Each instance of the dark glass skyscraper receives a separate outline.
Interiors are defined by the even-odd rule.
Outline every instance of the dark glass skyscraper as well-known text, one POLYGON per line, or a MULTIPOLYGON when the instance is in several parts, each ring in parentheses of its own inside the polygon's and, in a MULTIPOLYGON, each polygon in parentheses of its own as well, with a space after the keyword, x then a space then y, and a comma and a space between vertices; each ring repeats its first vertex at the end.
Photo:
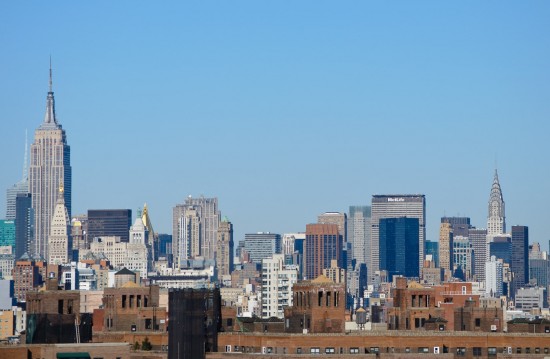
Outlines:
POLYGON ((30 193, 19 193, 16 197, 16 208, 15 231, 15 259, 19 259, 23 254, 31 251, 31 245, 34 235, 34 211, 32 207, 32 197, 30 193))
POLYGON ((528 226, 512 226, 512 248, 511 269, 514 274, 514 291, 524 286, 529 283, 529 271, 528 248, 528 226))
POLYGON ((419 277, 419 218, 413 218, 401 217, 399 218, 383 218, 379 220, 379 239, 380 269, 388 271, 389 281, 395 275, 401 275, 407 277, 419 277))
POLYGON ((132 211, 129 209, 110 209, 106 210, 88 210, 88 238, 91 242, 95 237, 110 236, 116 236, 120 237, 122 242, 129 242, 129 231, 132 224, 131 222, 132 218, 132 211))

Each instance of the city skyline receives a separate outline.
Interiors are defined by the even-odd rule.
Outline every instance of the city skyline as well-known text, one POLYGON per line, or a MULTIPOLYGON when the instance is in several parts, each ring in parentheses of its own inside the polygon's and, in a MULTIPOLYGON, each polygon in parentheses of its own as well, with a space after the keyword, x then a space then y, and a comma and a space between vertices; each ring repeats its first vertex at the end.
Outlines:
MULTIPOLYGON (((25 129, 31 133, 42 123, 49 54, 53 57, 57 113, 70 140, 72 175, 72 216, 94 208, 136 208, 147 202, 156 232, 171 233, 172 208, 190 195, 218 198, 221 209, 234 225, 235 243, 244 239, 244 234, 265 231, 280 233, 301 231, 319 215, 327 211, 346 212, 350 205, 369 205, 372 194, 419 193, 426 195, 426 240, 437 240, 440 216, 468 216, 477 228, 486 227, 486 207, 495 166, 506 201, 507 225, 529 225, 529 238, 547 248, 549 237, 544 229, 550 195, 547 160, 550 149, 544 135, 548 132, 548 39, 544 37, 546 3, 477 5, 477 15, 471 14, 467 5, 439 4, 434 10, 424 4, 401 4, 402 12, 385 5, 351 5, 347 8, 320 4, 308 18, 308 5, 296 4, 292 15, 275 5, 252 5, 246 9, 228 5, 178 5, 171 15, 142 5, 130 9, 118 4, 104 17, 104 28, 98 28, 93 16, 83 19, 76 14, 104 10, 102 6, 73 5, 61 11, 39 4, 30 12, 25 5, 8 4, 0 19, 1 42, 9 55, 0 60, 5 79, 0 98, 3 128, 10 135, 0 144, 4 158, 0 182, 3 193, 20 180, 25 129), (320 166, 339 168, 341 176, 313 176, 320 166), (118 23, 122 11, 130 13, 125 28, 118 23), (426 16, 429 10, 437 11, 443 18, 426 16), (136 164, 147 169, 135 175, 136 164), (209 28, 201 26, 208 20, 215 25, 209 28), (197 20, 189 19, 188 12, 199 16, 197 20), (253 20, 254 16, 267 21, 263 24, 253 20)), ((5 217, 6 199, 2 194, 0 206, 5 217)))

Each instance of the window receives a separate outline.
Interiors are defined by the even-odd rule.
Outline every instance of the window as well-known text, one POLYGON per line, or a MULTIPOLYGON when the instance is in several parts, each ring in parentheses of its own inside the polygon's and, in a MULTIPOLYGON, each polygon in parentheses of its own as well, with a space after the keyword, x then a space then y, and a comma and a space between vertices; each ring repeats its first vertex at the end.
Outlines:
POLYGON ((480 327, 481 325, 481 318, 475 318, 475 325, 476 327, 480 327))
POLYGON ((320 352, 320 348, 316 347, 312 348, 310 348, 310 353, 313 354, 319 354, 320 352))
POLYGON ((544 353, 547 354, 550 352, 549 349, 550 348, 544 348, 544 353))
POLYGON ((480 347, 474 347, 473 350, 473 356, 481 356, 482 354, 482 348, 480 347))
POLYGON ((299 347, 297 348, 296 349, 296 353, 298 354, 302 354, 302 349, 303 348, 299 347))
POLYGON ((497 354, 497 348, 495 347, 489 347, 488 350, 488 355, 491 356, 496 356, 497 354))
POLYGON ((520 347, 517 347, 516 349, 516 353, 519 354, 521 354, 522 351, 520 347))
POLYGON ((379 347, 370 347, 370 352, 373 353, 378 354, 379 352, 379 347))
POLYGON ((466 354, 466 348, 464 347, 458 347, 456 350, 456 355, 459 356, 465 356, 466 354))
POLYGON ((359 348, 353 347, 355 348, 350 348, 349 353, 352 354, 359 354, 359 348))
POLYGON ((538 348, 535 348, 535 354, 540 354, 540 348, 536 347, 538 348))
POLYGON ((326 349, 325 347, 325 354, 334 354, 335 352, 335 348, 331 347, 327 347, 326 349))
POLYGON ((429 353, 429 348, 427 347, 419 347, 418 349, 418 353, 429 353))
POLYGON ((531 352, 530 348, 526 348, 525 351, 526 354, 530 354, 531 352))
POLYGON ((410 351, 410 347, 406 347, 405 349, 405 353, 410 353, 411 349, 410 351))

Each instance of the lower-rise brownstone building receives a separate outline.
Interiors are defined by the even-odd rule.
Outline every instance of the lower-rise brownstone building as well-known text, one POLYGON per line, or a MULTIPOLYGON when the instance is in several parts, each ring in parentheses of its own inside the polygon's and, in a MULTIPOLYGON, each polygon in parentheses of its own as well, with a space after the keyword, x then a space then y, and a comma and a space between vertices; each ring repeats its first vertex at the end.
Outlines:
POLYGON ((93 314, 94 320, 93 332, 110 331, 130 331, 134 332, 153 331, 165 331, 167 323, 167 310, 163 307, 159 307, 159 287, 155 285, 145 287, 141 287, 133 282, 128 282, 120 288, 105 288, 103 298, 103 309, 95 309, 93 314))
POLYGON ((320 275, 316 279, 297 282, 293 286, 293 306, 285 308, 285 331, 292 333, 301 333, 305 332, 314 333, 343 333, 345 329, 345 304, 346 300, 345 291, 345 283, 335 283, 324 275, 320 275))

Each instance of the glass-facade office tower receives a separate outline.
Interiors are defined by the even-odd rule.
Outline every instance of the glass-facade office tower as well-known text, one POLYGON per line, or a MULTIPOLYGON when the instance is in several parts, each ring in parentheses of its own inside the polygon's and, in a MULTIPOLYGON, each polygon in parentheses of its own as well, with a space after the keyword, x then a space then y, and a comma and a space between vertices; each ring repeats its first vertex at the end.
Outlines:
POLYGON ((254 233, 245 234, 244 247, 245 251, 249 254, 250 261, 260 265, 263 259, 271 258, 275 254, 280 254, 282 251, 282 241, 281 236, 282 235, 268 232, 260 232, 254 233))
POLYGON ((64 186, 64 200, 70 218, 71 212, 71 201, 72 187, 70 157, 70 148, 67 142, 65 131, 56 119, 54 95, 52 88, 52 74, 50 66, 50 77, 45 116, 43 122, 35 132, 34 142, 30 149, 30 165, 29 190, 32 196, 32 206, 34 211, 35 223, 34 227, 35 233, 32 253, 48 259, 48 240, 53 213, 56 205, 60 186, 64 186))
POLYGON ((15 244, 15 237, 16 239, 15 230, 15 220, 0 220, 0 246, 8 246, 12 247, 12 254, 15 244))
POLYGON ((15 231, 16 240, 15 245, 15 259, 19 259, 24 254, 31 251, 31 244, 33 243, 34 231, 34 211, 32 208, 32 197, 30 193, 22 194, 24 193, 16 195, 16 208, 15 231))
POLYGON ((88 224, 88 230, 87 237, 89 242, 93 241, 94 238, 108 236, 116 236, 120 237, 122 242, 129 242, 129 231, 132 224, 132 213, 131 209, 103 209, 99 210, 88 210, 87 214, 88 224))
POLYGON ((373 283, 376 272, 380 270, 379 243, 379 220, 385 218, 397 218, 402 217, 413 218, 417 218, 419 222, 419 232, 418 241, 419 271, 424 259, 425 239, 425 212, 426 208, 425 199, 425 195, 397 195, 373 195, 372 199, 371 222, 371 233, 370 248, 368 252, 368 264, 367 262, 369 283, 373 283))
POLYGON ((528 226, 512 226, 512 231, 511 235, 512 243, 512 248, 511 269, 514 274, 514 289, 513 294, 518 289, 529 283, 529 273, 528 234, 528 226))
POLYGON ((368 242, 370 237, 371 227, 371 206, 349 206, 348 227, 348 241, 351 245, 351 258, 355 260, 358 263, 367 263, 367 258, 368 242))
POLYGON ((490 257, 494 256, 498 259, 502 259, 504 263, 511 265, 512 255, 512 246, 511 237, 503 235, 499 236, 493 238, 493 241, 489 243, 489 253, 490 257))
POLYGON ((380 270, 386 270, 388 273, 388 280, 391 281, 394 275, 401 275, 405 277, 419 277, 419 222, 418 218, 411 218, 401 217, 399 218, 383 218, 379 220, 379 242, 380 264, 380 270))

